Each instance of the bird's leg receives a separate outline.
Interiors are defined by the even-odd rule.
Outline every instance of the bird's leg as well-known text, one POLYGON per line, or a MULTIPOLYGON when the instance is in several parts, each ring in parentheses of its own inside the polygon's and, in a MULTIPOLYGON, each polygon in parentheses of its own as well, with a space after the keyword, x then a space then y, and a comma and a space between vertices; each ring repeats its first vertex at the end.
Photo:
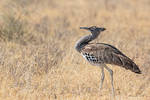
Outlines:
POLYGON ((115 96, 114 88, 113 79, 113 71, 105 65, 104 65, 107 70, 109 71, 111 78, 112 91, 112 94, 114 98, 115 96))
POLYGON ((104 72, 104 68, 105 67, 101 66, 101 75, 100 88, 101 91, 103 84, 105 76, 104 72))

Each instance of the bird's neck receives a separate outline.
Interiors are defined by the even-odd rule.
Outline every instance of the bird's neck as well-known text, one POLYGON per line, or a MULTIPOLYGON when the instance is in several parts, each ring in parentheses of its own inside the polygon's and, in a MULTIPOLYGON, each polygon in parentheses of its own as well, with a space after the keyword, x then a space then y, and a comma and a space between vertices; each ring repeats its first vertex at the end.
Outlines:
POLYGON ((75 46, 75 48, 79 53, 81 51, 84 46, 85 46, 90 42, 98 37, 98 35, 95 35, 91 34, 83 37, 79 40, 77 42, 75 46))

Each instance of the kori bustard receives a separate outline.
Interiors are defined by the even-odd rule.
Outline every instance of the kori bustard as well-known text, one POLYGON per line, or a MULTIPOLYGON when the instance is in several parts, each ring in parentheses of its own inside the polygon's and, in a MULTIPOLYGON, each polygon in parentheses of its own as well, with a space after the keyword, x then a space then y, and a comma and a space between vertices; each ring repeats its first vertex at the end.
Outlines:
POLYGON ((110 74, 111 78, 112 92, 113 96, 115 95, 114 93, 113 76, 113 71, 105 64, 109 64, 121 66, 126 69, 128 70, 128 69, 138 74, 141 74, 141 72, 137 65, 129 58, 116 48, 113 46, 108 44, 102 43, 88 43, 90 42, 98 37, 101 32, 107 29, 103 28, 101 28, 94 26, 90 27, 80 27, 80 29, 84 29, 89 31, 92 33, 88 35, 83 37, 79 40, 77 42, 75 46, 75 49, 91 64, 95 66, 99 66, 101 69, 101 75, 100 90, 102 87, 105 75, 104 72, 104 67, 110 74))

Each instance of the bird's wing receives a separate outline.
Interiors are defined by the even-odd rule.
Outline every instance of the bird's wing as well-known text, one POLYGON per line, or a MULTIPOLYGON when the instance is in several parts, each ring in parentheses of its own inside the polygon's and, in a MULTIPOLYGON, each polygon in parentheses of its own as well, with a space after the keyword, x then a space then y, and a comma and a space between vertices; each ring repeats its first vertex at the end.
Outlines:
POLYGON ((138 67, 131 59, 126 56, 116 48, 113 46, 107 44, 101 43, 94 44, 92 43, 90 44, 89 44, 82 48, 81 52, 84 54, 86 53, 95 57, 96 58, 98 59, 96 60, 102 61, 104 63, 108 64, 112 64, 124 67, 125 69, 129 69, 134 72, 137 73, 141 73, 141 72, 138 67))

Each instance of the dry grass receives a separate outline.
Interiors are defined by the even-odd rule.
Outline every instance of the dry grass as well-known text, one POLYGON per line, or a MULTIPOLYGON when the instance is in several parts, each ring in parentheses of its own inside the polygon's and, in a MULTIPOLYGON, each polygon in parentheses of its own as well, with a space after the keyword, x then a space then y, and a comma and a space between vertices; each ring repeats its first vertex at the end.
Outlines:
POLYGON ((88 26, 95 25, 102 26, 107 28, 95 42, 105 42, 114 45, 122 51, 137 63, 142 71, 142 75, 138 75, 117 66, 110 66, 114 72, 114 83, 116 91, 116 100, 150 100, 150 22, 150 4, 149 0, 98 0, 43 0, 45 1, 37 0, 1 0, 0 7, 0 83, 0 100, 110 100, 111 96, 111 88, 108 71, 106 74, 106 78, 104 82, 104 86, 102 91, 99 90, 100 72, 100 68, 89 65, 74 49, 74 44, 80 37, 89 33, 79 30, 79 26, 88 26))

